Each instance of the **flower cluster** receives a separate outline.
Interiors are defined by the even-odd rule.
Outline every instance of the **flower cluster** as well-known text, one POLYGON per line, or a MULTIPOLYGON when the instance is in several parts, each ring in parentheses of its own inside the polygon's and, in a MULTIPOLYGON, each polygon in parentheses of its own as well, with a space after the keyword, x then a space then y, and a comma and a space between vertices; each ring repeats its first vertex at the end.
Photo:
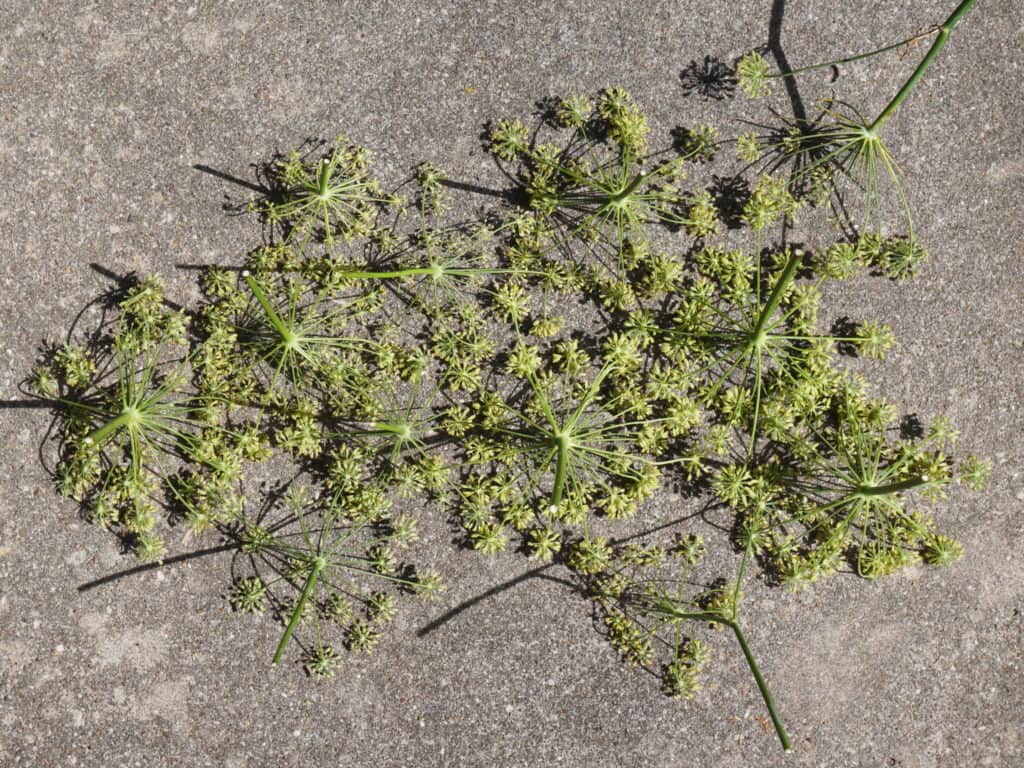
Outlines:
MULTIPOLYGON (((515 545, 534 559, 564 567, 586 585, 600 612, 602 630, 621 659, 656 672, 666 695, 689 698, 698 692, 710 655, 709 625, 734 632, 774 719, 775 709, 739 624, 742 578, 758 565, 769 581, 800 587, 842 569, 875 579, 915 562, 945 566, 962 552, 927 511, 955 481, 980 489, 989 467, 976 457, 952 458, 957 431, 941 416, 919 434, 899 435, 895 410, 838 360, 845 353, 881 360, 896 344, 890 326, 873 318, 824 326, 826 285, 871 271, 900 280, 914 276, 926 254, 916 239, 865 233, 811 252, 772 244, 772 228, 794 226, 807 200, 779 175, 759 174, 736 205, 735 225, 749 230, 749 241, 719 242, 724 223, 715 194, 686 177, 717 160, 718 131, 706 125, 679 132, 671 150, 652 152, 649 122, 627 91, 613 87, 596 96, 559 99, 548 116, 549 142, 513 118, 494 125, 490 150, 519 186, 520 206, 452 225, 442 170, 424 163, 415 168, 408 208, 370 175, 367 151, 341 142, 317 161, 293 152, 272 168, 270 194, 251 206, 273 226, 239 270, 214 264, 202 276, 205 300, 193 315, 168 308, 156 279, 131 286, 117 304, 118 319, 81 344, 54 349, 32 381, 64 419, 57 487, 85 505, 92 519, 121 533, 146 560, 164 555, 159 516, 181 517, 194 536, 216 530, 237 553, 229 604, 239 613, 272 613, 284 626, 273 661, 297 644, 309 675, 329 678, 341 664, 340 648, 369 653, 376 647, 406 592, 432 599, 443 591, 440 573, 412 562, 429 509, 444 509, 468 546, 491 557, 515 545), (650 527, 646 514, 661 486, 668 484, 691 495, 706 494, 733 517, 726 548, 743 555, 738 575, 726 579, 704 560, 705 542, 686 521, 650 527), (275 488, 251 479, 274 471, 285 476, 275 488), (644 540, 644 527, 672 534, 670 542, 644 540)), ((767 64, 754 53, 739 62, 737 81, 749 94, 764 91, 767 64)), ((745 162, 758 163, 759 140, 746 134, 738 149, 745 162)))

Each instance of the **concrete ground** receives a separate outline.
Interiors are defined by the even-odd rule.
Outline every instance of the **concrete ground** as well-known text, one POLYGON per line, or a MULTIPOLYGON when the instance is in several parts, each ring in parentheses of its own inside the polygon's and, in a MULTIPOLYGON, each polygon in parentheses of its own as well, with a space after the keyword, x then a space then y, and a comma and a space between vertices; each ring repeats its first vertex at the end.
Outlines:
MULTIPOLYGON (((828 295, 830 312, 884 317, 896 330, 900 347, 871 373, 878 392, 923 418, 945 413, 963 430, 960 446, 994 461, 993 483, 981 495, 953 492, 936 517, 965 544, 965 558, 945 571, 919 567, 875 584, 842 575, 799 595, 751 585, 746 625, 796 745, 787 758, 764 726, 761 700, 737 653, 722 642, 705 691, 690 703, 664 699, 651 679, 621 663, 596 631, 586 601, 515 553, 489 560, 451 548, 442 526, 432 540, 450 585, 440 606, 408 606, 375 656, 353 661, 332 681, 311 683, 294 664, 270 668, 276 629, 269 620, 231 615, 224 598, 230 555, 193 560, 79 593, 78 586, 133 564, 104 532, 81 521, 73 504, 56 496, 39 454, 50 420, 48 412, 22 406, 19 388, 45 340, 62 340, 78 311, 111 283, 103 273, 160 272, 176 302, 196 303, 195 274, 179 264, 238 263, 259 236, 250 218, 228 216, 221 205, 245 192, 195 165, 251 180, 253 164, 309 138, 345 134, 373 149, 380 174, 393 179, 424 159, 464 182, 494 187, 503 181, 479 141, 485 120, 529 114, 537 98, 624 85, 649 112, 657 137, 677 126, 741 116, 754 106, 684 94, 679 72, 708 54, 726 60, 773 40, 793 66, 873 48, 927 28, 951 10, 948 3, 884 0, 561 2, 38 2, 5 0, 0 10, 0 320, 5 333, 0 372, 0 677, 0 766, 715 766, 897 766, 905 768, 1024 765, 1024 559, 1022 555, 1024 343, 1022 69, 1024 11, 1017 0, 986 0, 970 13, 891 126, 890 142, 905 171, 919 232, 932 253, 919 278, 904 285, 866 279, 828 295)), ((914 65, 892 56, 802 80, 809 102, 829 89, 876 110, 914 65)))

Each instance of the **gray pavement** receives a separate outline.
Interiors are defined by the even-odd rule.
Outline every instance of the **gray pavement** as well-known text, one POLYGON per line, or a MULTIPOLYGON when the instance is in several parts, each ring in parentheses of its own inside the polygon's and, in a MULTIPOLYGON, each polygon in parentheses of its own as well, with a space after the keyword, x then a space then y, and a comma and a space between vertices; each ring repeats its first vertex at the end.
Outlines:
MULTIPOLYGON (((277 630, 269 620, 232 615, 224 598, 230 557, 198 559, 79 593, 78 586, 133 564, 106 533, 81 521, 73 504, 56 496, 39 455, 50 420, 44 410, 0 407, 0 766, 715 766, 858 766, 914 768, 1024 765, 1024 569, 1021 545, 1024 493, 1024 284, 1021 200, 1024 195, 1021 77, 1024 11, 1017 0, 986 0, 973 10, 893 124, 890 141, 905 170, 919 232, 932 253, 919 278, 904 285, 865 279, 829 292, 829 312, 882 317, 892 324, 901 345, 869 373, 878 392, 925 418, 945 412, 962 430, 960 447, 994 461, 993 483, 982 495, 953 492, 936 517, 965 543, 964 559, 946 570, 916 568, 876 584, 841 575, 800 594, 751 585, 747 627, 796 745, 787 758, 764 726, 762 704, 738 654, 722 642, 704 692, 690 703, 664 699, 651 678, 621 663, 597 632, 587 603, 517 554, 487 559, 455 549, 443 523, 427 531, 450 585, 440 606, 407 606, 375 656, 350 660, 335 679, 315 684, 294 665, 269 666, 277 630)), ((0 7, 0 220, 0 399, 14 402, 44 340, 61 340, 80 309, 111 284, 100 270, 161 274, 174 301, 196 303, 195 273, 178 265, 239 262, 259 236, 250 218, 228 216, 221 204, 245 197, 239 188, 193 167, 201 164, 244 179, 276 150, 341 132, 373 148, 380 175, 396 179, 424 159, 465 183, 496 187, 503 181, 479 141, 485 120, 529 114, 536 99, 621 85, 631 90, 663 140, 674 126, 744 114, 745 104, 684 95, 678 73, 707 54, 728 60, 768 40, 773 4, 767 0, 567 3, 429 2, 42 3, 7 0, 0 7)), ((942 19, 953 3, 840 0, 828 2, 775 2, 784 50, 793 66, 882 45, 942 19)), ((842 68, 833 88, 876 110, 913 65, 893 57, 842 68)), ((824 74, 806 85, 807 93, 828 93, 824 74)))

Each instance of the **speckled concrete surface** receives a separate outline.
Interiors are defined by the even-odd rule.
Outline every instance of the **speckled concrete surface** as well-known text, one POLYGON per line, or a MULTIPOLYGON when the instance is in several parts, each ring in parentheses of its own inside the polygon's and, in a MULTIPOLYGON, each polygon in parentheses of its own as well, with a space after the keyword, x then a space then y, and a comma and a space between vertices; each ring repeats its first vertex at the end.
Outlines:
MULTIPOLYGON (((920 232, 933 254, 918 280, 903 284, 856 282, 828 295, 830 311, 886 317, 902 342, 895 355, 871 372, 877 388, 907 412, 948 415, 962 428, 962 446, 994 460, 994 481, 983 495, 952 494, 938 518, 965 543, 965 558, 947 571, 916 569, 875 584, 841 576, 799 595, 752 586, 747 626, 796 744, 786 759, 759 722, 761 703, 740 658, 721 651, 705 692, 688 704, 666 701, 647 677, 621 664, 594 629, 586 602, 515 554, 488 560, 450 549, 443 529, 434 534, 451 583, 442 605, 403 610, 393 635, 371 659, 350 662, 334 681, 313 685, 294 667, 270 668, 275 629, 268 621, 231 616, 224 601, 226 557, 196 560, 80 593, 77 586, 131 564, 106 534, 79 521, 74 505, 55 496, 38 452, 50 419, 39 409, 0 408, 0 761, 5 766, 740 766, 1012 766, 1024 764, 1024 567, 1022 561, 1024 323, 1020 200, 1024 194, 1024 141, 1020 129, 1024 11, 1017 0, 985 0, 971 13, 893 124, 890 140, 907 173, 920 232)), ((791 65, 879 46, 945 16, 952 2, 700 2, 426 2, 42 3, 6 0, 0 10, 0 319, 3 329, 0 399, 14 401, 43 341, 62 339, 75 314, 109 283, 92 263, 114 272, 160 272, 177 302, 196 301, 195 275, 178 264, 238 261, 255 240, 251 220, 227 216, 220 205, 239 190, 193 168, 203 164, 244 179, 275 150, 342 131, 373 148, 381 175, 397 178, 419 160, 433 161, 467 183, 497 186, 502 179, 479 145, 483 122, 528 113, 538 98, 622 84, 649 110, 656 134, 741 109, 683 94, 678 73, 707 54, 728 60, 767 41, 773 9, 791 65)), ((845 66, 835 88, 874 109, 909 69, 891 58, 876 67, 845 66)))

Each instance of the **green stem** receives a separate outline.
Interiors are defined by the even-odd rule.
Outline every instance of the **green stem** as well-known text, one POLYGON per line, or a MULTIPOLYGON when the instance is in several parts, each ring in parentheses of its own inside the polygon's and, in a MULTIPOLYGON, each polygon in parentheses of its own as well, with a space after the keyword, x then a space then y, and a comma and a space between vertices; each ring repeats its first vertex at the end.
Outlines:
POLYGON ((351 279, 391 279, 424 275, 432 275, 438 273, 439 270, 433 267, 417 267, 398 270, 386 271, 347 271, 343 272, 344 277, 351 279))
POLYGON ((257 299, 274 328, 285 341, 290 341, 294 336, 271 305, 265 294, 255 279, 247 272, 243 272, 243 277, 251 291, 257 299))
POLYGON ((759 346, 765 327, 775 312, 787 288, 793 280, 801 262, 801 255, 793 252, 784 268, 759 316, 756 324, 749 337, 750 342, 759 346))
POLYGON ((476 276, 505 275, 503 274, 522 275, 538 274, 532 271, 520 269, 433 266, 412 267, 395 270, 350 270, 341 272, 343 277, 353 280, 396 279, 411 277, 424 276, 437 278, 450 277, 470 278, 476 276))
MULTIPOLYGON (((791 751, 790 739, 779 714, 767 683, 763 676, 736 618, 735 608, 731 619, 718 611, 709 611, 689 612, 680 610, 670 597, 640 604, 644 609, 676 619, 693 620, 704 620, 728 626, 732 629, 736 637, 768 710, 778 736, 784 750, 791 751)), ((736 581, 738 585, 746 566, 746 556, 741 567, 741 577, 736 581)))
POLYGON ((326 566, 326 560, 319 558, 313 563, 313 567, 291 616, 285 631, 277 647, 273 660, 273 664, 278 664, 283 656, 284 651, 300 621, 306 602, 315 589, 320 573, 326 566))
POLYGON ((333 153, 330 161, 325 159, 321 161, 317 170, 317 193, 320 198, 326 198, 336 162, 335 157, 333 153))
POLYGON ((411 435, 412 427, 407 423, 374 423, 371 429, 364 434, 377 434, 381 433, 397 435, 411 435))
POLYGON ((896 111, 902 102, 909 94, 937 56, 945 44, 951 31, 974 5, 977 0, 963 0, 945 22, 939 26, 937 37, 920 63, 896 95, 867 128, 869 132, 878 129, 896 111))
POLYGON ((102 443, 108 436, 123 427, 139 419, 140 415, 138 411, 134 408, 127 408, 121 412, 118 416, 99 427, 88 435, 86 439, 98 444, 102 443))
POLYGON ((915 42, 937 31, 938 27, 934 27, 925 32, 886 46, 866 52, 839 59, 822 62, 770 75, 768 79, 777 79, 790 77, 807 72, 866 59, 889 51, 894 50, 915 42))
POLYGON ((756 682, 768 710, 777 734, 784 750, 789 753, 792 749, 789 737, 778 713, 772 695, 755 659, 743 633, 738 623, 734 621, 723 620, 733 631, 740 645, 749 667, 754 676, 756 682))
POLYGON ((554 437, 557 450, 556 467, 554 485, 551 497, 551 504, 556 507, 560 502, 562 498, 566 477, 570 450, 570 438, 563 433, 559 433, 554 437))
POLYGON ((613 205, 621 202, 628 198, 639 185, 646 179, 647 175, 644 171, 640 171, 630 182, 626 187, 610 198, 609 204, 613 205))
POLYGON ((864 485, 858 486, 855 491, 855 495, 862 497, 868 497, 890 495, 913 489, 927 483, 927 478, 919 476, 902 481, 880 486, 864 485))

